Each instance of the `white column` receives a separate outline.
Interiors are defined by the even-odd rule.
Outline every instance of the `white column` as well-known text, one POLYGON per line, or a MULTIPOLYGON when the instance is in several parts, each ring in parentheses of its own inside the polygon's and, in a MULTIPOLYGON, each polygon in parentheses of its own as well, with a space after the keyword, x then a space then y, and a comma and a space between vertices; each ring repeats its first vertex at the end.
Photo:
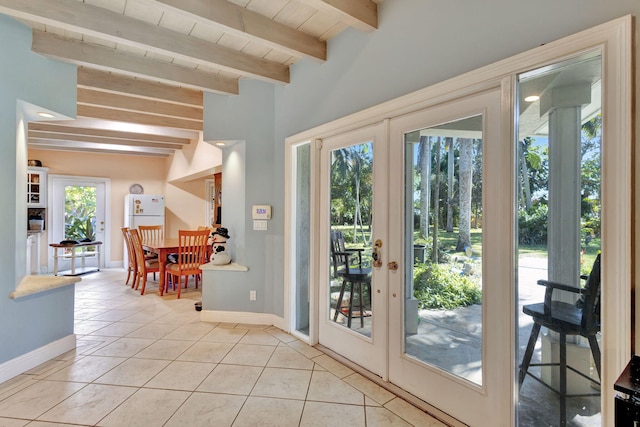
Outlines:
POLYGON ((590 83, 556 87, 543 94, 540 103, 540 114, 549 113, 549 152, 548 249, 549 255, 548 268, 549 280, 577 286, 580 269, 580 235, 581 175, 580 171, 581 125, 581 106, 590 102, 591 94, 590 83))

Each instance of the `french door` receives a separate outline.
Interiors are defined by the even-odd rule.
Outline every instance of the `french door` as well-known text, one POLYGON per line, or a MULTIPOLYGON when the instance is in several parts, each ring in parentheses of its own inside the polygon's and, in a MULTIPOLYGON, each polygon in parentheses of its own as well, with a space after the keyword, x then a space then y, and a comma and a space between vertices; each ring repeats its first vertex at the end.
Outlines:
POLYGON ((321 344, 339 353, 385 379, 387 375, 387 302, 386 267, 381 264, 387 238, 387 203, 386 199, 388 176, 388 142, 385 134, 386 122, 322 140, 321 159, 319 238, 320 247, 319 276, 319 340, 321 344), (344 240, 345 249, 359 252, 357 260, 349 259, 352 269, 361 269, 362 274, 356 276, 343 274, 331 253, 331 236, 339 232, 344 240), (374 256, 380 261, 375 263, 374 256))
POLYGON ((467 425, 509 425, 512 418, 512 408, 506 403, 512 401, 513 335, 512 331, 514 271, 513 236, 512 144, 502 130, 509 113, 501 110, 501 88, 475 94, 392 120, 390 126, 390 170, 404 172, 391 174, 388 203, 390 210, 389 233, 389 251, 400 267, 389 274, 389 380, 467 425))
POLYGON ((512 406, 504 403, 512 400, 513 342, 512 335, 514 270, 513 239, 512 151, 508 132, 501 135, 506 112, 501 110, 501 87, 489 90, 323 140, 320 157, 320 309, 319 342, 464 423, 474 426, 479 418, 487 425, 508 425, 513 416, 512 406), (345 237, 345 248, 361 252, 366 271, 371 271, 370 288, 348 283, 349 279, 335 270, 331 253, 331 237, 337 230, 345 237), (461 289, 439 292, 434 289, 451 283, 461 289), (466 292, 465 301, 457 301, 452 292, 466 292), (453 210, 451 200, 458 199, 453 210))

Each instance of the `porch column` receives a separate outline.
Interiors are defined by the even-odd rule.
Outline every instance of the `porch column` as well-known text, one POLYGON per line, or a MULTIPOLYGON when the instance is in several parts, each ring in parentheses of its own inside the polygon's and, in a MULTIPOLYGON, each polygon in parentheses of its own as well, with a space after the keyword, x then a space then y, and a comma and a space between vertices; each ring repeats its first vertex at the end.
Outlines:
POLYGON ((541 97, 541 114, 549 113, 549 189, 548 212, 548 272, 549 280, 577 286, 580 272, 580 255, 581 245, 580 238, 581 176, 580 169, 581 151, 581 106, 590 102, 591 89, 589 84, 581 84, 553 88, 541 97))
MULTIPOLYGON (((549 139, 548 252, 548 280, 579 287, 581 239, 580 234, 581 204, 581 173, 580 169, 581 151, 581 106, 590 102, 591 89, 589 84, 581 84, 553 88, 541 97, 540 109, 541 115, 548 113, 549 139)), ((567 357, 571 365, 586 373, 590 373, 591 359, 588 347, 580 346, 578 337, 567 337, 567 357)), ((551 333, 542 336, 542 363, 559 362, 558 333, 551 333)), ((589 383, 569 372, 567 387, 568 393, 587 393, 591 392, 589 383)), ((542 380, 555 388, 559 388, 559 377, 553 368, 542 367, 542 380)), ((574 304, 577 297, 566 292, 554 292, 554 299, 574 304)))

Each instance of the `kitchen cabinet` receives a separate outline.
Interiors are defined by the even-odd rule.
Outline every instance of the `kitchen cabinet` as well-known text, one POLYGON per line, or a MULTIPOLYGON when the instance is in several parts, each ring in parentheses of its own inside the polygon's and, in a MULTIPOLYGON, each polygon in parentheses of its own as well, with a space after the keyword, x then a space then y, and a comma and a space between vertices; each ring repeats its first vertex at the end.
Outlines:
POLYGON ((27 167, 27 206, 30 208, 46 208, 46 191, 47 185, 46 181, 48 168, 42 167, 27 167))

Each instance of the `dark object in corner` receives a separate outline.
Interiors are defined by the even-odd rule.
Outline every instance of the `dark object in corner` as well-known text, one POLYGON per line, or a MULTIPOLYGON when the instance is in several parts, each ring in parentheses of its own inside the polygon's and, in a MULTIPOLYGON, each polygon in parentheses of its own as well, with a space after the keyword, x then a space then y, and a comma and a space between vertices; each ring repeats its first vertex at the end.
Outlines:
POLYGON ((197 302, 194 304, 195 306, 196 311, 201 311, 202 309, 202 304, 201 302, 197 302))
POLYGON ((614 384, 614 390, 625 394, 623 395, 617 394, 615 397, 615 427, 631 427, 637 425, 640 420, 640 356, 634 354, 626 367, 614 384))

